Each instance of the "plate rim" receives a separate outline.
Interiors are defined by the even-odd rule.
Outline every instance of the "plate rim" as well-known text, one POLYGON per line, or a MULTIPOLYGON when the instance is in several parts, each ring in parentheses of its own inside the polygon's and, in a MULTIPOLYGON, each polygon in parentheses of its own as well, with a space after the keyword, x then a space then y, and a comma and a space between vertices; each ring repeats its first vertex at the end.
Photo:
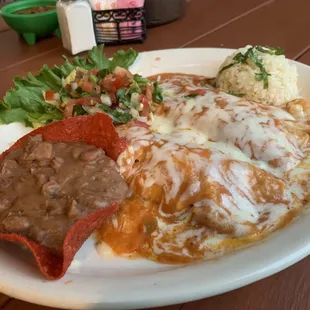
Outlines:
MULTIPOLYGON (((72 298, 64 301, 60 305, 58 297, 52 298, 41 293, 30 293, 31 287, 28 289, 20 289, 19 286, 15 287, 12 282, 10 286, 4 284, 6 280, 5 273, 0 270, 0 291, 14 298, 41 305, 60 308, 83 309, 138 309, 146 307, 165 306, 174 304, 188 302, 221 294, 242 287, 272 275, 294 264, 310 254, 310 236, 298 241, 291 245, 291 254, 277 253, 277 260, 273 263, 269 262, 268 266, 264 266, 249 274, 239 275, 238 279, 228 279, 226 282, 216 286, 216 279, 214 279, 214 286, 211 290, 209 285, 207 289, 204 285, 198 289, 188 289, 183 285, 182 290, 172 294, 165 291, 166 287, 155 274, 153 284, 150 289, 153 293, 141 296, 141 300, 130 300, 126 306, 122 300, 119 304, 105 303, 103 300, 94 299, 86 303, 83 299, 72 298)), ((220 261, 229 261, 237 258, 245 253, 249 253, 253 247, 260 248, 263 252, 271 241, 269 240, 283 240, 283 236, 278 231, 267 238, 257 243, 253 246, 225 256, 217 261, 208 261, 215 265, 220 261)), ((177 48, 153 50, 139 53, 139 55, 150 55, 154 53, 170 53, 182 51, 188 51, 189 53, 195 51, 202 53, 207 50, 211 52, 221 51, 231 53, 236 49, 209 47, 201 47, 199 48, 177 48)), ((290 234, 289 231, 293 232, 302 224, 296 223, 302 220, 306 221, 308 219, 302 218, 280 231, 288 231, 286 234, 290 234)), ((294 60, 289 60, 308 71, 310 76, 310 67, 294 60)), ((43 284, 50 283, 35 275, 32 281, 38 281, 43 284)), ((69 279, 67 274, 64 279, 53 283, 65 284, 64 280, 69 279)), ((97 292, 97 297, 103 292, 97 292)), ((180 289, 180 284, 175 287, 180 289)), ((0 248, 0 258, 2 252, 0 248)), ((310 212, 308 216, 310 219, 310 212)))

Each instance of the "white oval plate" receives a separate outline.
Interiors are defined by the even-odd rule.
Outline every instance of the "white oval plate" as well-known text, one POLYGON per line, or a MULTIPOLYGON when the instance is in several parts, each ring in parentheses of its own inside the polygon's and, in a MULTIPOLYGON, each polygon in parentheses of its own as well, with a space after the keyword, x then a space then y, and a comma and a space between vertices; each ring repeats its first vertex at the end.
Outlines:
MULTIPOLYGON (((39 273, 33 263, 29 254, 12 245, 2 244, 0 248, 0 291, 13 297, 38 304, 55 307, 74 309, 122 309, 135 309, 181 303, 211 296, 232 290, 248 284, 273 274, 293 264, 307 256, 310 252, 310 236, 309 232, 310 212, 298 218, 292 224, 251 247, 215 260, 185 266, 175 265, 163 265, 143 260, 129 260, 112 257, 108 255, 104 258, 99 256, 91 239, 87 241, 77 255, 65 277, 57 281, 45 281, 39 273)), ((232 50, 222 49, 202 48, 204 49, 188 49, 166 50, 141 53, 132 70, 146 76, 162 72, 176 72, 202 74, 211 77, 215 75, 220 64, 232 50)), ((8 126, 0 126, 0 151, 4 150, 27 130, 19 124, 12 124, 8 126)), ((310 67, 296 62, 299 74, 299 85, 303 96, 310 98, 310 90, 308 86, 310 79, 310 67)))

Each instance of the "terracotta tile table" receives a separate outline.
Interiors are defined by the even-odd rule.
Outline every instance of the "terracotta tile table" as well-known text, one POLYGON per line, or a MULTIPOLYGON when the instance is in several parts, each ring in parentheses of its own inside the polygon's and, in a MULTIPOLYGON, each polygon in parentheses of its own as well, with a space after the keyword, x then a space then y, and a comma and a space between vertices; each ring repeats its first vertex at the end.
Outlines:
MULTIPOLYGON (((310 27, 310 1, 304 0, 189 0, 187 14, 181 19, 170 24, 148 30, 148 40, 143 44, 138 44, 133 47, 139 51, 158 49, 184 47, 230 47, 235 48, 248 44, 257 44, 279 46, 285 48, 287 56, 310 65, 310 36, 307 35, 307 31, 310 27)), ((310 258, 307 258, 295 265, 271 277, 231 292, 204 300, 156 309, 169 310, 306 310, 310 309, 310 258)), ((7 88, 11 86, 13 77, 17 75, 24 75, 29 71, 39 70, 44 63, 50 65, 61 62, 60 56, 66 52, 57 38, 51 38, 40 42, 31 48, 18 38, 16 34, 5 26, 4 22, 0 18, 0 98, 4 94, 7 88)), ((53 309, 22 302, 0 294, 0 309, 11 310, 44 310, 53 309)), ((109 56, 118 48, 109 46, 106 51, 109 56)))

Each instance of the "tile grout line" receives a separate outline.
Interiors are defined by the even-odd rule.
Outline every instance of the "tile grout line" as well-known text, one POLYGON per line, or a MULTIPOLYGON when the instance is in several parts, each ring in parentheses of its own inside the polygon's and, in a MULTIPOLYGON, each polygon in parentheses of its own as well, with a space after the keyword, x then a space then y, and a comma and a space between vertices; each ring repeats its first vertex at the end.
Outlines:
POLYGON ((9 298, 0 308, 0 310, 5 310, 6 306, 10 305, 9 304, 13 299, 14 298, 9 298))
POLYGON ((310 50, 310 44, 308 45, 300 52, 294 57, 294 60, 298 60, 300 58, 310 50))
POLYGON ((9 28, 5 29, 0 30, 0 34, 1 33, 5 32, 11 29, 9 28))
POLYGON ((1 69, 0 68, 0 72, 2 72, 8 69, 10 69, 27 62, 39 57, 44 56, 61 49, 61 47, 57 47, 50 50, 37 55, 31 57, 24 60, 20 61, 8 66, 1 69))
POLYGON ((276 1, 274 0, 269 0, 237 16, 220 25, 213 29, 199 36, 180 46, 179 47, 179 48, 183 48, 194 42, 211 34, 225 27, 252 13, 259 9, 264 7, 276 1))

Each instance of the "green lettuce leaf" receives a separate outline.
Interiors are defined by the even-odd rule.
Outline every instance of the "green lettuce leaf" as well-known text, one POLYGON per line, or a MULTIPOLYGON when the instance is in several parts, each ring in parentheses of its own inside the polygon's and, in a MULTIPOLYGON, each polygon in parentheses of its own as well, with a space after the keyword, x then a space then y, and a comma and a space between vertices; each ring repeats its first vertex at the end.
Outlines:
POLYGON ((138 55, 138 53, 134 50, 131 47, 128 51, 120 50, 115 53, 109 64, 109 68, 110 72, 113 72, 116 67, 122 67, 128 69, 135 61, 138 55))
POLYGON ((21 108, 17 108, 5 109, 3 111, 1 107, 0 110, 0 123, 5 124, 7 124, 15 122, 22 122, 28 127, 33 127, 35 122, 36 123, 45 125, 53 121, 54 121, 63 119, 63 115, 61 111, 56 109, 48 110, 47 109, 45 113, 34 113, 28 112, 21 108))
POLYGON ((63 56, 61 57, 63 57, 65 61, 59 68, 59 71, 57 72, 55 72, 55 68, 58 68, 57 66, 54 66, 54 73, 64 78, 68 76, 72 71, 76 69, 76 66, 75 66, 68 61, 67 57, 63 56))
MULTIPOLYGON (((71 62, 64 56, 64 63, 60 66, 55 65, 52 69, 45 64, 37 75, 29 73, 27 77, 16 77, 14 80, 15 87, 7 91, 0 104, 0 123, 6 124, 19 121, 24 123, 27 126, 33 126, 34 123, 45 124, 54 121, 59 120, 63 118, 63 112, 53 105, 48 103, 44 100, 42 91, 51 90, 60 94, 61 98, 65 96, 69 96, 62 84, 62 80, 68 76, 72 71, 79 68, 89 70, 96 68, 102 71, 113 71, 118 66, 128 68, 135 60, 138 54, 132 49, 125 51, 119 51, 115 53, 114 57, 110 60, 106 57, 103 51, 103 45, 92 48, 88 53, 88 57, 75 57, 71 62)), ((128 113, 121 113, 112 109, 113 112, 109 111, 116 121, 129 119, 128 113)))
POLYGON ((46 102, 43 97, 42 91, 57 87, 53 80, 53 75, 48 79, 49 81, 45 83, 30 73, 27 78, 15 78, 14 80, 15 88, 10 89, 5 95, 2 102, 0 102, 0 123, 7 124, 19 121, 24 122, 26 126, 32 126, 33 121, 34 122, 42 124, 46 124, 53 121, 63 119, 62 115, 63 113, 54 106, 46 102))
POLYGON ((1 109, 0 107, 0 122, 3 124, 8 124, 13 122, 20 121, 24 122, 26 126, 30 126, 33 124, 28 120, 28 116, 22 108, 6 109, 1 109))
POLYGON ((76 67, 82 68, 86 70, 90 70, 96 67, 96 65, 90 62, 88 58, 84 58, 76 56, 73 60, 73 65, 76 67))
POLYGON ((105 55, 103 51, 103 45, 100 45, 88 52, 88 57, 92 62, 92 63, 94 66, 94 68, 98 68, 100 70, 109 68, 110 62, 110 61, 105 55))
MULTIPOLYGON (((34 77, 42 83, 42 86, 45 86, 48 87, 46 88, 55 92, 60 92, 62 88, 62 77, 61 77, 56 74, 46 65, 44 65, 43 68, 37 76, 34 77)), ((25 83, 27 83, 27 79, 25 79, 25 83)))

